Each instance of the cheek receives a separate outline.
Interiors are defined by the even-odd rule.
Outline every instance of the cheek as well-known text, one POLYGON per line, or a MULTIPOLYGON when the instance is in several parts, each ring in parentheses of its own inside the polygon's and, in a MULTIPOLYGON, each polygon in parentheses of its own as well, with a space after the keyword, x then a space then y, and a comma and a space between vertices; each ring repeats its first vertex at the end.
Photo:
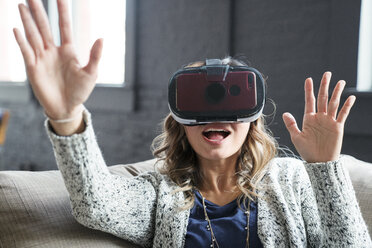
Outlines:
POLYGON ((188 126, 184 126, 185 133, 188 140, 191 146, 194 147, 194 146, 196 142, 197 132, 198 134, 196 127, 188 126))
POLYGON ((236 140, 240 147, 241 146, 242 146, 246 139, 250 129, 250 123, 242 123, 237 125, 241 125, 236 129, 235 135, 236 133, 236 140))
POLYGON ((235 133, 241 137, 246 137, 250 129, 250 123, 238 123, 240 124, 236 124, 235 128, 234 126, 235 133))

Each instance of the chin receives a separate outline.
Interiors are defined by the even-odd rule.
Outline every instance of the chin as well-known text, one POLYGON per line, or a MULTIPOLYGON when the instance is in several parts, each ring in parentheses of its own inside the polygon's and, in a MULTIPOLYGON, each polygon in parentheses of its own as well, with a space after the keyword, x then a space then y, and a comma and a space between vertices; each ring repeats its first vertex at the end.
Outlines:
POLYGON ((207 153, 202 154, 198 154, 198 156, 206 160, 215 161, 221 161, 229 159, 234 159, 235 161, 238 157, 238 152, 226 152, 226 150, 222 151, 210 151, 210 152, 206 154, 207 153))

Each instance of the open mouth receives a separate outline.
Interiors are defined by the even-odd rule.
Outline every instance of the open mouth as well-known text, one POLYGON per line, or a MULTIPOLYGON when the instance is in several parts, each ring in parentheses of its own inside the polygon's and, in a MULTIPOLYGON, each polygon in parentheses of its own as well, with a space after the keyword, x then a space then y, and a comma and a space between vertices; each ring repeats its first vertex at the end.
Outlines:
POLYGON ((226 138, 226 137, 230 135, 230 131, 229 131, 222 129, 210 129, 203 131, 203 133, 202 133, 205 138, 211 141, 221 141, 226 138))

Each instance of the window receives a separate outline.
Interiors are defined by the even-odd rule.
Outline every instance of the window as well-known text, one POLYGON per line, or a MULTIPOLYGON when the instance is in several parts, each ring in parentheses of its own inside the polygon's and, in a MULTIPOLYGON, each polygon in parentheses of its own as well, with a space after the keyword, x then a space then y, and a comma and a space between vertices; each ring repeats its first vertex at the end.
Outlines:
MULTIPOLYGON (((113 0, 109 1, 95 0, 68 0, 74 33, 74 37, 79 59, 83 66, 87 63, 90 51, 94 41, 99 38, 104 38, 103 52, 98 73, 97 86, 86 104, 89 108, 116 111, 126 111, 134 109, 134 97, 133 86, 135 73, 134 62, 136 49, 135 45, 136 5, 136 0, 113 0)), ((0 40, 0 102, 28 102, 31 98, 30 87, 25 83, 26 79, 23 58, 13 35, 12 28, 17 27, 23 31, 21 20, 18 11, 18 3, 25 3, 27 0, 0 0, 0 33, 3 34, 0 40)), ((48 13, 53 34, 57 45, 59 44, 57 0, 43 0, 48 13)))
MULTIPOLYGON (((136 0, 113 0, 109 1, 95 0, 69 0, 70 11, 72 22, 75 42, 80 62, 84 65, 88 60, 91 46, 96 39, 100 38, 104 38, 104 44, 102 58, 99 65, 98 77, 97 82, 98 84, 86 104, 89 109, 120 112, 134 109, 134 93, 133 88, 135 73, 134 63, 136 47, 135 46, 135 24, 136 0)), ((58 22, 58 13, 56 5, 56 0, 47 0, 48 6, 48 12, 54 37, 57 42, 59 41, 58 22)))
POLYGON ((18 11, 18 7, 17 7, 19 3, 23 3, 26 1, 18 0, 0 0, 0 32, 1 36, 0 43, 0 82, 23 82, 26 80, 26 76, 25 69, 23 65, 23 59, 20 51, 14 37, 12 29, 16 27, 22 30, 22 25, 20 17, 18 11))
MULTIPOLYGON (((103 37, 105 41, 104 50, 101 61, 99 70, 98 83, 111 84, 119 85, 124 83, 125 39, 126 0, 111 0, 109 4, 107 2, 99 0, 70 0, 69 5, 71 9, 75 42, 79 58, 82 64, 86 64, 88 60, 91 46, 96 39, 103 37)), ((0 81, 5 82, 24 82, 26 79, 26 75, 21 54, 12 32, 13 26, 23 30, 22 24, 19 15, 17 5, 26 1, 22 0, 0 0, 0 7, 1 11, 0 20, 0 33, 4 35, 0 41, 0 52, 1 56, 0 63, 0 81)), ((58 18, 56 0, 48 0, 48 11, 56 43, 59 44, 58 18)))
MULTIPOLYGON (((83 66, 88 62, 90 49, 96 39, 100 38, 104 38, 104 49, 99 67, 97 83, 116 85, 121 85, 124 83, 125 55, 125 33, 126 11, 126 0, 112 0, 108 2, 100 0, 68 0, 69 4, 74 34, 74 41, 80 62, 83 66)), ((56 44, 59 44, 58 13, 56 0, 48 0, 48 11, 52 29, 56 44)))
POLYGON ((0 0, 0 101, 11 102, 28 102, 30 98, 30 90, 26 83, 26 74, 23 59, 19 48, 14 37, 12 29, 15 27, 22 29, 22 25, 18 10, 18 4, 26 2, 24 0, 0 0))
POLYGON ((6 0, 7 1, 1 0, 0 3, 0 8, 1 12, 0 17, 0 31, 1 35, 0 44, 0 52, 1 56, 0 63, 0 82, 24 82, 26 79, 26 75, 25 68, 19 65, 23 65, 23 60, 22 55, 15 40, 13 33, 13 27, 22 28, 22 23, 18 13, 18 3, 24 3, 25 1, 20 0, 16 1, 6 0))
POLYGON ((368 0, 361 0, 361 11, 360 22, 359 39, 358 60, 357 83, 357 91, 372 91, 372 1, 368 0))

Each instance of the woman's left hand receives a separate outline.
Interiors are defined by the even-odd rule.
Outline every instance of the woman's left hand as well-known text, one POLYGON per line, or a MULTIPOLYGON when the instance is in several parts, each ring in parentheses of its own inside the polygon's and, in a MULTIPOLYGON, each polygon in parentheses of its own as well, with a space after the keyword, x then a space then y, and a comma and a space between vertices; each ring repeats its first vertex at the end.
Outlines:
POLYGON ((305 111, 303 121, 302 131, 299 130, 295 119, 290 113, 283 113, 283 120, 290 134, 292 141, 298 152, 304 160, 310 163, 315 162, 321 162, 334 161, 338 159, 341 151, 343 136, 345 122, 356 98, 355 96, 349 96, 342 107, 338 114, 337 114, 341 96, 343 90, 346 82, 342 80, 338 82, 328 102, 328 92, 331 76, 331 72, 325 72, 322 78, 317 100, 315 106, 315 98, 313 90, 313 82, 311 78, 305 79, 305 111))

